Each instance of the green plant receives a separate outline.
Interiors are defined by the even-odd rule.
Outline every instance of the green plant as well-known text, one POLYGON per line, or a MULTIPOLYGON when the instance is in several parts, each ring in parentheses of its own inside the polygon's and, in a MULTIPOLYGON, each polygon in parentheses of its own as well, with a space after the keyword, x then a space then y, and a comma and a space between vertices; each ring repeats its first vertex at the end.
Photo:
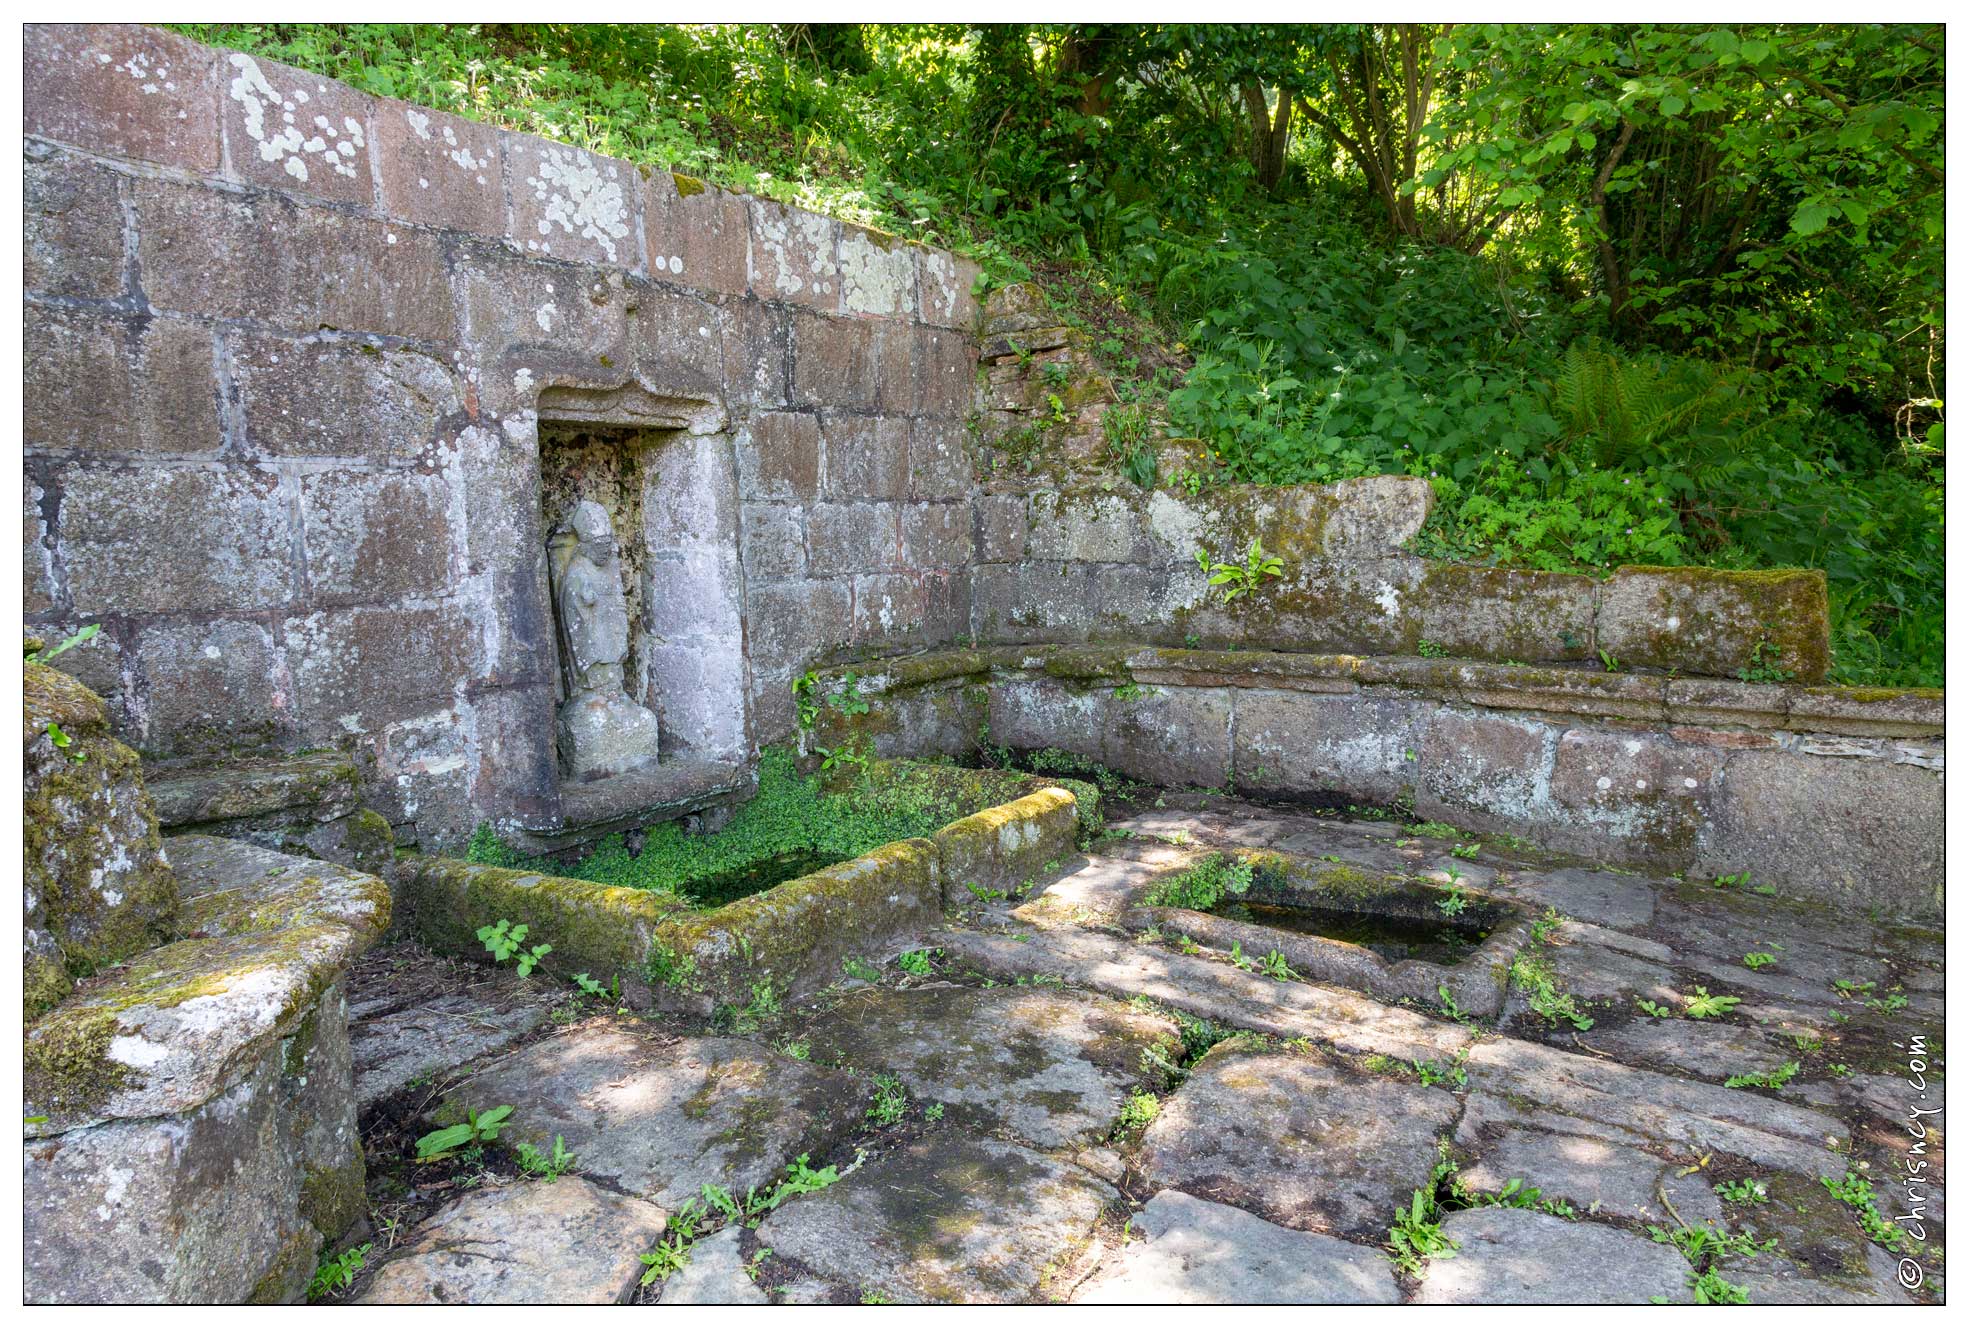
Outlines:
POLYGON ((878 1127, 887 1128, 902 1120, 908 1109, 908 1095, 894 1074, 878 1073, 870 1077, 876 1093, 864 1115, 878 1127))
POLYGON ((604 985, 595 980, 586 971, 572 975, 571 980, 584 994, 599 1001, 611 1003, 617 1000, 619 993, 619 985, 613 977, 608 985, 604 985))
POLYGON ((878 983, 882 976, 879 968, 858 957, 849 956, 843 958, 842 967, 849 978, 868 983, 878 983))
POLYGON ((777 1050, 786 1056, 794 1060, 805 1061, 809 1059, 811 1052, 810 1042, 795 1040, 789 1038, 781 1041, 777 1046, 777 1050))
POLYGON ((1390 1228, 1388 1244, 1392 1261, 1397 1269, 1413 1276, 1420 1276, 1426 1259, 1451 1255, 1460 1245, 1441 1230, 1441 1212, 1432 1195, 1418 1188, 1407 1206, 1397 1209, 1394 1221, 1390 1228))
POLYGON ((573 1169, 578 1161, 574 1155, 566 1150, 563 1137, 557 1134, 550 1154, 544 1153, 525 1140, 516 1143, 515 1152, 522 1171, 550 1182, 573 1169))
POLYGON ((1476 858, 1482 847, 1480 841, 1453 846, 1450 852, 1452 856, 1467 860, 1471 860, 1476 858))
POLYGON ((840 689, 828 696, 827 701, 844 716, 852 717, 868 713, 871 708, 869 702, 859 693, 859 677, 854 670, 844 672, 840 689))
POLYGON ((419 1163, 437 1161, 462 1148, 495 1142, 513 1110, 512 1105, 502 1105, 481 1113, 467 1109, 466 1120, 426 1134, 416 1142, 416 1158, 419 1163))
POLYGON ((795 700, 798 718, 798 727, 803 731, 812 731, 818 717, 819 705, 815 695, 819 681, 817 673, 809 670, 792 680, 791 689, 795 700))
POLYGON ((1467 1083, 1467 1074, 1464 1064, 1468 1056, 1468 1049, 1458 1049, 1447 1064, 1420 1061, 1412 1063, 1414 1072, 1422 1085, 1428 1087, 1441 1083, 1453 1084, 1460 1087, 1467 1083))
POLYGON ((1726 1087, 1733 1088, 1747 1087, 1780 1088, 1798 1075, 1802 1065, 1796 1061, 1787 1061, 1774 1071, 1763 1073, 1746 1073, 1729 1076, 1725 1082, 1726 1087))
POLYGON ((1007 899, 1007 894, 1004 889, 996 887, 982 887, 974 882, 965 882, 965 890, 981 903, 988 904, 1001 902, 1007 899))
POLYGON ((1110 1132, 1110 1139, 1123 1140, 1136 1136, 1152 1122, 1160 1112, 1160 1101, 1154 1093, 1138 1090, 1126 1098, 1110 1132))
POLYGON ((1460 1023, 1469 1020, 1468 1013, 1460 1007, 1446 983, 1439 983, 1437 990, 1440 1010, 1444 1017, 1460 1023))
POLYGON ((928 1105, 924 1111, 924 1117, 926 1121, 933 1122, 941 1121, 945 1114, 945 1105, 941 1102, 928 1105))
POLYGON ((1297 981, 1301 977, 1289 965, 1282 953, 1274 948, 1257 963, 1257 972, 1266 977, 1279 981, 1297 981))
POLYGON ((1436 903, 1438 908, 1445 915, 1453 918, 1465 912, 1470 905, 1459 881, 1452 880, 1436 903))
POLYGON ((1242 563, 1212 562, 1204 550, 1198 549, 1195 554, 1200 569, 1208 575, 1209 585, 1218 588, 1223 603, 1228 605, 1243 596, 1255 593, 1267 577, 1278 578, 1284 576, 1282 559, 1265 554, 1261 538, 1254 537, 1244 555, 1242 563))
POLYGON ((1151 906, 1182 908, 1209 913, 1223 898, 1242 896, 1250 887, 1254 869, 1248 860, 1220 852, 1211 854, 1184 871, 1161 879, 1146 899, 1151 906))
POLYGON ((1676 1229, 1668 1229, 1650 1224, 1646 1229, 1655 1242, 1675 1246, 1692 1265, 1700 1266, 1719 1258, 1754 1256, 1776 1249, 1776 1238, 1760 1242, 1746 1234, 1731 1233, 1713 1225, 1696 1226, 1686 1225, 1676 1229))
POLYGON ((1737 676, 1741 681, 1779 683, 1788 681, 1795 677, 1795 671, 1782 669, 1779 665, 1781 654, 1780 648, 1766 637, 1753 644, 1750 663, 1737 671, 1737 676))
POLYGON ((550 944, 542 944, 529 948, 523 946, 529 931, 528 924, 513 925, 503 918, 496 923, 479 928, 476 934, 497 965, 515 957, 518 976, 525 978, 553 948, 550 944))
POLYGON ((1522 951, 1512 962, 1509 969, 1509 981, 1524 995, 1531 1010, 1556 1026, 1562 1019, 1581 1031, 1593 1028, 1594 1020, 1581 1011, 1572 995, 1564 992, 1556 973, 1544 957, 1522 951))
POLYGON ((45 648, 39 651, 27 653, 25 657, 28 662, 44 664, 70 650, 85 644, 97 636, 100 630, 100 624, 88 624, 52 647, 45 648))
POLYGON ((1613 673, 1620 672, 1621 666, 1616 657, 1605 649, 1601 649, 1596 653, 1606 672, 1613 673))
POLYGON ((1449 655, 1449 650, 1426 638, 1419 640, 1417 647, 1417 655, 1427 658, 1441 658, 1449 655))
POLYGON ((1145 690, 1139 685, 1131 682, 1115 686, 1112 694, 1117 700, 1128 701, 1136 700, 1145 695, 1145 690))
POLYGON ((748 1194, 746 1209, 750 1221, 755 1222, 791 1198, 823 1190, 840 1180, 840 1172, 833 1164, 816 1170, 809 1165, 809 1154, 803 1153, 787 1165, 785 1178, 778 1182, 766 1196, 760 1198, 755 1191, 748 1194))
POLYGON ((1821 1183, 1833 1198, 1851 1209, 1862 1230, 1870 1240, 1890 1250, 1905 1250, 1911 1243, 1906 1231, 1885 1219, 1879 1211, 1871 1182, 1861 1174, 1849 1169, 1842 1178, 1820 1177, 1821 1183))
POLYGON ((78 763, 87 761, 87 755, 79 749, 70 750, 72 746, 72 738, 62 730, 58 723, 49 720, 44 727, 44 732, 54 746, 65 754, 71 762, 78 763))
POLYGON ((913 950, 902 953, 897 960, 898 965, 904 973, 917 977, 927 977, 932 973, 931 954, 929 950, 913 950))
POLYGON ((1654 1018, 1670 1018, 1674 1016, 1674 1012, 1668 1007, 1644 998, 1637 998, 1637 1004, 1640 1010, 1647 1015, 1654 1018))
POLYGON ((1684 1017, 1693 1020, 1701 1020, 1728 1015, 1740 1002, 1741 998, 1710 994, 1705 987, 1699 985, 1694 988, 1694 995, 1681 998, 1684 1002, 1684 1017))
POLYGON ((321 1260, 311 1278, 307 1291, 307 1298, 311 1302, 324 1300, 350 1287, 365 1265, 366 1257, 373 1247, 372 1243, 363 1243, 321 1260))
POLYGON ((1729 1203, 1741 1205, 1763 1204, 1769 1201, 1768 1185, 1763 1181, 1756 1179, 1745 1179, 1737 1181, 1717 1183, 1713 1188, 1720 1198, 1729 1203))
POLYGON ((676 951, 660 939, 653 941, 645 957, 644 968, 646 980, 654 986, 686 991, 695 990, 697 963, 694 953, 676 951))
POLYGON ((1742 958, 1742 963, 1751 970, 1756 971, 1776 964, 1778 958, 1772 952, 1746 952, 1742 958))

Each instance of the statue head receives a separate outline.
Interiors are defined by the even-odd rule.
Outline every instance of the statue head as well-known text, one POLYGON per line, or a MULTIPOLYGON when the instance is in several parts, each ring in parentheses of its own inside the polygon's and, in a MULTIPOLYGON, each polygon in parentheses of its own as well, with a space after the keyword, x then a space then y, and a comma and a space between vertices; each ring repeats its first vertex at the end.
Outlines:
POLYGON ((557 545, 572 545, 588 558, 598 563, 605 562, 615 551, 615 540, 612 522, 605 508, 594 500, 581 500, 555 529, 552 542, 557 545))

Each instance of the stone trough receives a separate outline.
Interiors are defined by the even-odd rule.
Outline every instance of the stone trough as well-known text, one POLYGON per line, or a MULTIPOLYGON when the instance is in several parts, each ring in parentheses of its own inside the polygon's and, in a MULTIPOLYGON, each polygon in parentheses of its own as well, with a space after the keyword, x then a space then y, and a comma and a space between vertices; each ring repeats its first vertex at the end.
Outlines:
POLYGON ((1413 1001, 1432 1008, 1442 1004, 1445 993, 1463 1012, 1490 1019, 1501 1011, 1510 965, 1531 935, 1527 910, 1512 902, 1459 888, 1453 893, 1433 883, 1280 853, 1248 851, 1235 855, 1253 867, 1250 887, 1209 912, 1152 903, 1161 884, 1188 869, 1180 866, 1158 874, 1136 889, 1123 921, 1132 929, 1153 928, 1229 952, 1234 946, 1253 960, 1276 952, 1303 979, 1347 987, 1387 1001, 1413 1001), (1462 934, 1472 942, 1466 954, 1456 945, 1442 958, 1404 957, 1401 945, 1386 956, 1369 944, 1306 930, 1323 918, 1342 924, 1337 930, 1414 934, 1446 931, 1462 934), (1455 915, 1444 911, 1443 903, 1460 898, 1463 904, 1455 915))

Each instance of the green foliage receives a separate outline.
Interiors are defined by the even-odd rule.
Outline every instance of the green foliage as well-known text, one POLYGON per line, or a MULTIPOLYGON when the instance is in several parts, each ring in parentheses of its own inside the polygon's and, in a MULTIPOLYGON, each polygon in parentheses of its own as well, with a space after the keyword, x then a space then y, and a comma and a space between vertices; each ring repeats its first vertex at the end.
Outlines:
POLYGON ((311 1302, 325 1300, 350 1287, 365 1265, 366 1257, 373 1247, 371 1243, 363 1243, 321 1260, 311 1278, 307 1291, 307 1299, 311 1302))
POLYGON ((551 1153, 545 1153, 526 1141, 516 1142, 515 1153, 522 1172, 549 1182, 574 1169, 578 1159, 565 1148, 563 1137, 556 1134, 551 1153))
POLYGON ((28 662, 44 664, 70 650, 85 644, 97 636, 100 631, 100 624, 89 624, 52 646, 36 652, 27 653, 25 658, 28 662))
POLYGON ((1728 1077, 1725 1082, 1726 1087, 1733 1088, 1748 1087, 1779 1088, 1788 1083, 1800 1073, 1801 1065, 1798 1061, 1787 1061, 1774 1071, 1766 1073, 1744 1073, 1728 1077))
POLYGON ((500 919, 497 923, 478 928, 476 935, 497 965, 516 956, 516 971, 524 979, 552 949, 552 945, 543 943, 530 948, 523 946, 529 931, 529 924, 511 925, 507 919, 500 919))
POLYGON ((1226 896, 1243 896, 1252 882, 1253 868, 1249 861, 1224 853, 1213 853, 1188 869, 1164 878, 1155 887, 1146 900, 1152 906, 1181 908, 1209 912, 1226 896))
POLYGON ((869 1121, 882 1128, 893 1126, 906 1115, 908 1108, 908 1094, 894 1074, 878 1073, 870 1078, 876 1092, 865 1115, 869 1121))
POLYGON ((1711 995, 1705 987, 1696 985, 1692 996, 1684 997, 1684 1017, 1698 1021, 1727 1015, 1739 1004, 1741 999, 1733 996, 1711 995))
POLYGON ((467 1120, 426 1134, 416 1142, 416 1156, 419 1163, 439 1160, 462 1148, 495 1142, 513 1110, 512 1105, 501 1105, 482 1113, 467 1109, 467 1120))
POLYGON ((1398 1209, 1390 1228, 1388 1244, 1392 1261, 1398 1270, 1413 1276, 1421 1275, 1425 1259, 1453 1254, 1460 1244, 1441 1231, 1442 1212, 1430 1192, 1417 1188, 1407 1206, 1398 1209))
POLYGON ((916 977, 928 977, 932 972, 931 955, 929 951, 920 949, 904 952, 898 957, 897 964, 904 973, 916 977))

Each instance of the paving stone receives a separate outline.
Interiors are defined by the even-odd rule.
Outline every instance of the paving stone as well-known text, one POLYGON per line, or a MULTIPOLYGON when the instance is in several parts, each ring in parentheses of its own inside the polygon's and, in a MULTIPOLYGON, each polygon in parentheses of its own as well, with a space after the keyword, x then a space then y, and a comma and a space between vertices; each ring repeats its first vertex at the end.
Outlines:
POLYGON ((1429 1260, 1414 1301, 1423 1304, 1646 1304, 1658 1296, 1681 1304, 1691 1300, 1687 1287, 1688 1265, 1674 1247, 1591 1222, 1571 1222, 1533 1211, 1495 1208, 1456 1212, 1443 1225, 1444 1233, 1460 1244, 1453 1257, 1429 1260))
POLYGON ((1680 1019, 1656 1019, 1641 1017, 1619 1025, 1597 1025, 1580 1040, 1627 1063, 1662 1064, 1715 1083, 1738 1073, 1772 1073, 1789 1059, 1784 1048, 1757 1030, 1708 1021, 1696 1022, 1680 1019))
POLYGON ((1497 1195, 1513 1179, 1540 1190, 1543 1199, 1567 1202, 1584 1214, 1668 1223, 1672 1217, 1657 1192, 1665 1190, 1674 1209, 1689 1223, 1721 1220, 1721 1203, 1707 1184, 1677 1185, 1679 1168, 1631 1146, 1589 1137, 1507 1127, 1487 1142, 1459 1128, 1457 1144, 1476 1153, 1475 1161, 1461 1168, 1458 1179, 1473 1192, 1497 1195))
POLYGON ((951 1117, 1047 1149, 1093 1142, 1105 1137, 1138 1075, 1143 1049, 1179 1038, 1175 1022, 1135 1011, 1116 1001, 1035 989, 934 987, 903 991, 871 989, 851 995, 809 1028, 813 1058, 819 1063, 895 1072, 917 1100, 947 1104, 951 1117))
POLYGON ((1570 917, 1614 929, 1643 928, 1652 920, 1656 905, 1656 891, 1646 880, 1636 877, 1578 869, 1512 873, 1503 889, 1511 893, 1527 896, 1570 917))
MULTIPOLYGON (((1584 1001, 1612 1001, 1618 1009, 1633 1010, 1637 997, 1671 1004, 1678 988, 1678 976, 1671 967, 1611 949, 1577 942, 1558 945, 1543 952, 1563 990, 1584 1001)), ((1513 988, 1511 1005, 1518 1009, 1524 1009, 1524 995, 1513 988)))
MULTIPOLYGON (((1717 1151, 1739 1155, 1762 1166, 1784 1168, 1811 1176, 1840 1173, 1841 1168, 1832 1148, 1845 1144, 1848 1133, 1839 1121, 1822 1114, 1748 1092, 1698 1083, 1508 1038, 1479 1043, 1466 1062, 1472 1090, 1508 1098, 1516 1111, 1572 1118, 1614 1127, 1629 1138, 1649 1141, 1663 1148, 1696 1154, 1717 1151)), ((1581 1125, 1573 1133, 1599 1136, 1605 1132, 1581 1125)))
POLYGON ((741 1228, 734 1225, 696 1243, 686 1266, 665 1281, 659 1300, 661 1305, 737 1305, 766 1304, 768 1298, 745 1273, 745 1261, 740 1252, 741 1228))
MULTIPOLYGON (((1775 1240, 1778 1247, 1772 1252, 1748 1259, 1726 1260, 1719 1272, 1733 1283, 1746 1281, 1735 1276, 1735 1267, 1740 1267, 1776 1299, 1784 1299, 1783 1287, 1801 1278, 1841 1289, 1848 1295, 1866 1299, 1891 1295, 1895 1287, 1896 1259, 1866 1239, 1849 1209, 1831 1196, 1817 1177, 1778 1174, 1765 1179, 1767 1203, 1733 1207, 1734 1225, 1759 1243, 1775 1240)), ((1834 1167, 1826 1175, 1840 1176, 1844 1168, 1834 1167)), ((1883 1209, 1886 1214, 1903 1212, 1883 1209)))
POLYGON ((551 1183, 526 1182, 472 1193, 452 1203, 421 1226, 410 1245, 384 1263, 354 1301, 366 1304, 607 1304, 624 1302, 634 1292, 643 1270, 637 1255, 652 1248, 662 1235, 669 1214, 651 1203, 611 1193, 578 1177, 565 1176, 551 1183))
POLYGON ((1322 984, 1277 982, 1217 962, 1085 931, 1057 929, 1038 931, 1025 938, 972 932, 937 933, 936 945, 989 973, 1013 977, 1036 974, 1061 975, 1074 984, 1128 1000, 1141 995, 1225 1025, 1289 1038, 1306 1037, 1349 1052, 1377 1053, 1406 1060, 1440 1060, 1471 1044, 1473 1033, 1460 1025, 1373 1000, 1358 993, 1322 984))
POLYGON ((1866 1252, 1866 1276, 1838 1281, 1812 1277, 1809 1271, 1773 1255, 1723 1261, 1717 1268, 1719 1277, 1746 1290, 1750 1304, 1775 1305, 1809 1304, 1816 1305, 1906 1304, 1910 1300, 1898 1281, 1907 1267, 1874 1246, 1866 1252))
POLYGON ((408 1008, 363 1019, 351 1026, 357 1105, 364 1109, 426 1075, 466 1065, 502 1050, 543 1024, 551 1009, 551 1000, 542 992, 516 989, 443 994, 408 1008))
POLYGON ((1385 1231, 1390 1214, 1418 1188, 1427 1188, 1438 1156, 1437 1141, 1458 1117, 1457 1099, 1442 1090, 1363 1076, 1350 1068, 1303 1055, 1218 1049, 1203 1060, 1144 1133, 1136 1165, 1149 1184, 1175 1188, 1237 1205, 1284 1226, 1358 1235, 1385 1231))
POLYGON ((1078 1289, 1071 1300, 1081 1304, 1386 1304, 1400 1301, 1400 1292, 1387 1261, 1378 1250, 1329 1237, 1280 1227, 1237 1209, 1168 1190, 1157 1193, 1133 1220, 1132 1230, 1146 1239, 1131 1241, 1103 1263, 1095 1275, 1078 1289))
POLYGON ((704 1183, 719 1184, 740 1196, 779 1177, 797 1154, 821 1154, 861 1123, 867 1088, 853 1077, 785 1058, 749 1041, 713 1038, 667 1041, 623 1025, 605 1022, 581 1027, 535 1044, 467 1083, 453 1096, 472 1105, 513 1104, 513 1136, 546 1148, 560 1134, 588 1177, 673 1208, 696 1196, 704 1183))
POLYGON ((1068 1164, 1017 1145, 940 1133, 872 1163, 827 1189, 785 1203, 757 1231, 758 1242, 848 1292, 878 1292, 897 1302, 1003 1303, 1033 1298, 1049 1270, 1085 1240, 1105 1207, 1118 1198, 1113 1188, 1068 1164))

